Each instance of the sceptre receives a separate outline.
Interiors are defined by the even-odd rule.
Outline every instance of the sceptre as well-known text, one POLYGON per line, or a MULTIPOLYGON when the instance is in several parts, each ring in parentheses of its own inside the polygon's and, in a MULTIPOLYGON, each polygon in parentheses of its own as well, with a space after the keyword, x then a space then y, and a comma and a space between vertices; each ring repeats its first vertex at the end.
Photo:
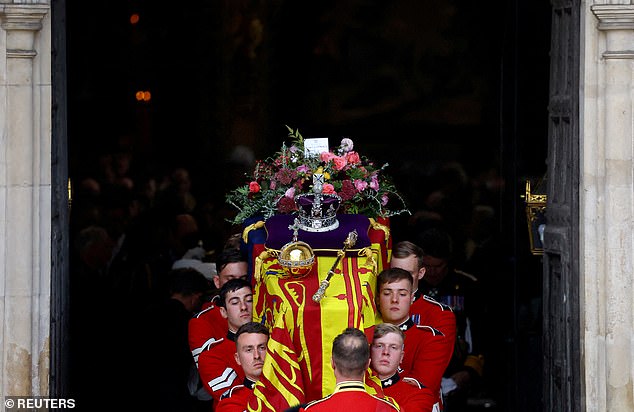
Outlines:
POLYGON ((330 280, 335 273, 335 271, 341 260, 345 255, 346 250, 354 246, 357 240, 358 236, 356 230, 349 233, 346 239, 343 243, 343 248, 337 252, 337 256, 335 261, 330 270, 328 271, 326 279, 322 280, 318 289, 315 293, 312 298, 315 302, 319 303, 324 296, 326 290, 330 284, 330 280))

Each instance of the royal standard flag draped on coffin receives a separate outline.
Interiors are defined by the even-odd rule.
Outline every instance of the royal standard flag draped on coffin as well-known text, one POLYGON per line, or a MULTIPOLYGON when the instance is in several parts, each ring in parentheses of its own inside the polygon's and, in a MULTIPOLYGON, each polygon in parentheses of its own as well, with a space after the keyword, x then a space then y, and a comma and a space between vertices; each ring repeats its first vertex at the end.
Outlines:
MULTIPOLYGON (((346 328, 353 327, 365 331, 370 341, 374 329, 376 309, 375 296, 376 277, 388 264, 392 252, 388 217, 408 211, 403 200, 384 171, 387 164, 379 167, 353 150, 353 142, 345 137, 337 150, 327 150, 327 139, 304 139, 298 132, 288 128, 294 143, 265 161, 258 161, 248 184, 227 194, 227 201, 239 210, 233 222, 244 225, 243 245, 250 257, 250 273, 254 289, 253 319, 265 324, 271 332, 262 374, 254 389, 254 395, 249 403, 248 411, 279 411, 329 395, 335 388, 335 378, 330 362, 333 339, 346 328)), ((365 379, 369 393, 382 394, 380 381, 369 372, 365 379)))
MULTIPOLYGON (((373 332, 376 310, 374 293, 377 273, 383 269, 384 264, 383 257, 388 253, 385 229, 374 229, 369 219, 359 215, 341 215, 340 227, 333 231, 316 234, 306 232, 307 243, 315 245, 315 263, 308 274, 300 278, 288 276, 278 259, 280 245, 285 242, 282 227, 288 226, 289 216, 277 216, 270 219, 264 229, 269 235, 262 261, 255 266, 260 269, 256 277, 254 304, 254 320, 263 322, 272 330, 262 377, 255 387, 256 399, 250 407, 253 411, 280 410, 328 395, 335 389, 334 375, 330 364, 332 340, 347 327, 355 327, 365 331, 370 338, 373 332), (313 296, 337 260, 338 250, 333 246, 337 243, 341 246, 350 229, 357 230, 361 233, 355 246, 345 252, 345 256, 334 269, 329 285, 320 301, 315 303, 313 296), (373 243, 371 237, 378 239, 378 243, 373 243)), ((368 382, 371 387, 377 382, 368 382)))

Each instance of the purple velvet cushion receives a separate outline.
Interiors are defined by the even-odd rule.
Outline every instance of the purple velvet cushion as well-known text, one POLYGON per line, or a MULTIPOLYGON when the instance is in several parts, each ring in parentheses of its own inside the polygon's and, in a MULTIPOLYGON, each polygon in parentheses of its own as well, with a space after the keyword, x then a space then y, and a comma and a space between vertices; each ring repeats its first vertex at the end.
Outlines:
MULTIPOLYGON (((356 229, 358 238, 353 249, 358 249, 370 246, 371 242, 368 236, 368 231, 370 227, 370 221, 366 216, 355 214, 341 214, 336 216, 339 222, 339 228, 325 232, 308 232, 300 229, 298 233, 298 240, 308 243, 313 250, 328 249, 340 250, 349 233, 356 229)), ((293 232, 288 227, 292 225, 296 216, 294 215, 276 215, 269 218, 266 222, 265 226, 267 233, 267 238, 265 244, 267 248, 279 250, 284 245, 292 240, 293 232)))
MULTIPOLYGON (((314 195, 308 195, 306 196, 301 196, 297 197, 297 202, 299 206, 308 210, 313 206, 314 199, 314 195)), ((338 207, 337 203, 341 200, 337 197, 329 197, 328 195, 324 195, 321 200, 324 209, 332 205, 338 207)))

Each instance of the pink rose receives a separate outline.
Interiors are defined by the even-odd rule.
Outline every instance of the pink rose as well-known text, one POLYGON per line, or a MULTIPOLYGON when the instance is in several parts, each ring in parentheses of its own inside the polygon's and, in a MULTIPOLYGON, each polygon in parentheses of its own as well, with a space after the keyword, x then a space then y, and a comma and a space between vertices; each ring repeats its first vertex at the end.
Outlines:
POLYGON ((249 191, 252 193, 256 193, 260 192, 261 189, 259 184, 255 181, 253 181, 249 183, 249 191))
POLYGON ((386 206, 388 204, 388 200, 389 200, 388 196, 384 194, 381 198, 381 202, 382 206, 386 206))
POLYGON ((366 181, 358 179, 355 179, 354 184, 357 191, 361 192, 367 188, 368 187, 368 183, 366 181))
POLYGON ((345 155, 346 159, 349 164, 357 164, 361 162, 360 157, 357 152, 352 151, 350 152, 349 152, 345 155))
POLYGON ((322 187, 322 193, 327 194, 334 194, 335 192, 334 186, 333 185, 329 183, 325 183, 322 187))
POLYGON ((320 155, 320 160, 327 163, 328 162, 338 156, 331 152, 322 152, 320 155))
POLYGON ((293 186, 286 191, 284 196, 288 198, 294 199, 295 193, 295 189, 293 186))
POLYGON ((336 156, 331 160, 333 161, 333 165, 335 170, 340 171, 347 165, 347 162, 345 158, 343 157, 336 156))

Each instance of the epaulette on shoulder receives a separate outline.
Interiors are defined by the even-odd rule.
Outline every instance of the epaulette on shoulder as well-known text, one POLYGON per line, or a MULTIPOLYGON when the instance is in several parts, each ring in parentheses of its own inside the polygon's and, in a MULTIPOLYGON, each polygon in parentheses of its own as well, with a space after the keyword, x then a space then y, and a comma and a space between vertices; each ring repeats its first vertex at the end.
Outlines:
POLYGON ((430 332, 435 336, 444 336, 444 334, 440 331, 439 330, 427 325, 416 325, 416 327, 417 329, 426 331, 430 332))
POLYGON ((443 303, 439 302, 433 298, 427 295, 422 295, 422 298, 426 301, 435 305, 436 305, 444 311, 449 311, 453 312, 452 308, 449 306, 443 303))
POLYGON ((204 314, 215 308, 215 305, 213 304, 208 307, 204 309, 197 313, 192 317, 197 318, 198 318, 204 314))
POLYGON ((232 387, 226 391, 221 395, 220 400, 228 398, 232 396, 235 390, 239 389, 240 388, 244 388, 244 385, 237 385, 232 387))
POLYGON ((469 273, 465 272, 464 271, 455 269, 454 272, 467 278, 475 282, 479 281, 477 280, 479 279, 475 276, 469 273))
POLYGON ((402 380, 407 383, 420 389, 426 387, 422 384, 416 379, 415 378, 407 377, 403 377, 402 380))
POLYGON ((222 342, 223 342, 225 338, 214 339, 213 337, 209 339, 202 345, 201 344, 202 351, 206 351, 216 346, 222 342))

